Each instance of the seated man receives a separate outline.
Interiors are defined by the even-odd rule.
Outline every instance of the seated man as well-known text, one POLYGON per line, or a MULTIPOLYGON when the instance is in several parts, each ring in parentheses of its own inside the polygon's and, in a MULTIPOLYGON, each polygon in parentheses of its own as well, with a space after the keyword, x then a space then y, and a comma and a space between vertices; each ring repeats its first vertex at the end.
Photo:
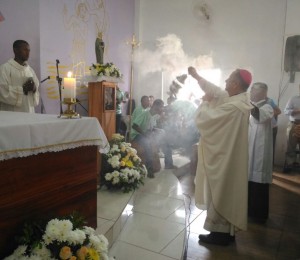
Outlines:
POLYGON ((162 147, 165 157, 165 168, 173 168, 172 151, 170 145, 166 141, 164 131, 161 129, 155 128, 156 126, 157 115, 159 115, 163 112, 164 104, 162 100, 158 99, 153 102, 152 108, 141 113, 137 117, 133 118, 130 136, 132 141, 136 142, 144 148, 145 154, 145 165, 147 169, 148 173, 148 177, 152 178, 154 177, 153 166, 153 157, 152 148, 151 144, 154 142, 159 143, 162 147))
POLYGON ((142 113, 150 108, 150 101, 148 96, 142 96, 141 101, 141 105, 137 106, 133 111, 132 116, 132 120, 134 120, 134 118, 139 116, 142 113))
POLYGON ((296 156, 296 148, 299 142, 299 140, 296 134, 295 135, 296 126, 300 124, 300 95, 298 95, 290 98, 284 110, 284 114, 288 116, 289 116, 289 122, 287 130, 287 143, 286 160, 286 164, 284 169, 285 173, 289 171, 292 165, 297 163, 296 156))

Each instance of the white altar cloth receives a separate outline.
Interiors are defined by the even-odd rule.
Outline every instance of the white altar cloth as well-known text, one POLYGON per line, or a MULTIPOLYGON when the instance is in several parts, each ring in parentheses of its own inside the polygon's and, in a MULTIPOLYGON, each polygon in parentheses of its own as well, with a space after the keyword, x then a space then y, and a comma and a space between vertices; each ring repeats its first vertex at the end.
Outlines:
POLYGON ((37 114, 14 112, 0 111, 0 161, 20 157, 24 157, 41 153, 54 152, 85 146, 89 146, 94 145, 98 146, 101 153, 106 153, 109 149, 109 143, 101 127, 97 118, 91 117, 84 117, 77 119, 66 119, 58 118, 57 115, 37 114))

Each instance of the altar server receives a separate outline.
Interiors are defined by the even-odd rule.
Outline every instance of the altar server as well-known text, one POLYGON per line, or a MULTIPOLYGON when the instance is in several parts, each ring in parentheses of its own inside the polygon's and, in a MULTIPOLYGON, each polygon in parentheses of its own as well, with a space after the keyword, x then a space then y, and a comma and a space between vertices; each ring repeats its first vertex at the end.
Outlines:
POLYGON ((267 220, 269 213, 269 186, 272 182, 273 149, 272 118, 274 114, 274 110, 267 100, 267 92, 268 88, 265 83, 258 82, 253 84, 250 92, 251 100, 254 106, 251 112, 249 128, 249 167, 248 210, 248 216, 257 222, 263 223, 267 220))
POLYGON ((27 62, 29 58, 30 50, 30 46, 27 41, 21 40, 16 40, 13 44, 13 49, 15 57, 9 60, 4 64, 0 65, 0 111, 11 111, 24 112, 35 113, 35 106, 37 106, 39 102, 39 90, 38 92, 39 81, 33 69, 29 66, 27 62))

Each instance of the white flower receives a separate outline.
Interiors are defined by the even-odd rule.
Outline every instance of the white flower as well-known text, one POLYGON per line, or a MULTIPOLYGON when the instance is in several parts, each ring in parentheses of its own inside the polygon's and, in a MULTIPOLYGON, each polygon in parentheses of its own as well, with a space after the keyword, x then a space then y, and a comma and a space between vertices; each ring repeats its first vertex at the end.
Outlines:
MULTIPOLYGON (((76 246, 82 246, 87 244, 84 242, 88 242, 88 247, 95 249, 97 253, 101 256, 101 260, 110 259, 107 255, 108 251, 108 242, 105 236, 101 235, 96 235, 94 229, 90 227, 85 226, 81 229, 77 229, 73 230, 73 224, 70 220, 66 220, 52 219, 47 224, 45 228, 45 232, 38 244, 33 248, 31 244, 27 245, 20 245, 13 253, 13 254, 5 258, 5 260, 58 260, 51 257, 53 254, 54 250, 60 250, 62 245, 69 246, 69 247, 76 246), (51 247, 47 248, 50 243, 51 247)), ((70 252, 75 256, 76 252, 70 252)))
POLYGON ((124 191, 126 192, 131 190, 137 188, 139 184, 142 184, 142 179, 146 177, 146 172, 145 167, 142 163, 141 158, 137 155, 137 150, 131 147, 131 144, 124 141, 125 137, 119 134, 114 134, 110 143, 110 151, 106 155, 107 161, 111 169, 106 172, 104 177, 107 184, 109 183, 113 185, 119 184, 117 186, 123 188, 124 184, 124 191))
POLYGON ((108 173, 105 175, 105 179, 108 181, 110 181, 113 177, 114 176, 110 173, 108 173))
POLYGON ((93 76, 97 76, 97 70, 93 68, 91 70, 91 75, 93 76))
POLYGON ((120 178, 118 177, 114 177, 112 181, 112 184, 116 184, 120 182, 120 178))
POLYGON ((83 230, 85 233, 85 234, 90 235, 94 234, 95 233, 95 229, 91 227, 85 226, 84 225, 83 230))
POLYGON ((86 235, 84 231, 77 229, 73 231, 70 231, 68 239, 68 243, 69 242, 75 245, 78 244, 83 244, 84 240, 85 242, 86 236, 86 235))
POLYGON ((113 145, 111 148, 110 153, 119 152, 120 152, 120 149, 118 145, 114 144, 113 145))
POLYGON ((134 156, 137 156, 137 150, 133 148, 130 147, 130 151, 133 155, 134 153, 134 156))
POLYGON ((126 146, 123 144, 120 145, 120 150, 121 152, 125 152, 126 150, 126 146))
POLYGON ((91 74, 91 75, 100 76, 104 76, 118 78, 122 78, 123 76, 120 72, 120 70, 112 63, 108 63, 104 64, 92 64, 91 68, 90 66, 91 74))
POLYGON ((89 239, 90 239, 90 246, 94 248, 97 252, 101 253, 102 252, 107 253, 108 251, 108 240, 102 235, 91 235, 89 239))
POLYGON ((114 172, 113 170, 112 175, 114 178, 116 177, 119 177, 120 173, 121 172, 115 171, 114 172))
POLYGON ((123 182, 128 182, 128 178, 127 173, 122 170, 121 169, 120 178, 121 178, 123 182))
POLYGON ((67 220, 62 220, 54 219, 50 221, 49 221, 46 227, 45 233, 43 237, 44 240, 46 245, 47 245, 56 240, 60 242, 62 242, 67 241, 67 240, 69 236, 69 232, 73 229, 73 225, 71 221, 67 220))
POLYGON ((125 139, 126 138, 122 135, 118 133, 116 133, 112 135, 112 140, 121 141, 125 139))
POLYGON ((108 159, 108 163, 111 164, 112 167, 115 168, 119 167, 120 162, 119 161, 119 156, 117 155, 116 155, 112 156, 112 157, 108 159))
POLYGON ((51 254, 50 250, 46 248, 45 244, 42 243, 42 247, 40 248, 39 246, 35 247, 32 251, 32 255, 34 255, 40 257, 40 259, 51 259, 51 254))

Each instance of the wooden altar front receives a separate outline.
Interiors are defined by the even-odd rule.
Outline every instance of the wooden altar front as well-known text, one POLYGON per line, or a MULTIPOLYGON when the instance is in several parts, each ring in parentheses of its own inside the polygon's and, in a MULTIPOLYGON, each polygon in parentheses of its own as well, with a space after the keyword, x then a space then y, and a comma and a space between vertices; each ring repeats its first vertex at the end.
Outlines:
POLYGON ((14 237, 21 229, 25 221, 41 219, 49 220, 53 218, 65 216, 77 211, 86 219, 89 226, 97 228, 97 175, 99 171, 97 163, 97 155, 99 151, 99 147, 107 145, 107 140, 97 120, 93 118, 71 119, 59 119, 54 115, 31 115, 27 113, 7 112, 9 116, 0 111, 0 172, 1 176, 0 187, 0 259, 12 253, 16 247, 14 237), (33 140, 22 142, 23 138, 29 138, 29 135, 33 140), (64 133, 55 134, 55 130, 59 131, 65 129, 64 133), (17 142, 21 148, 15 150, 17 142), (7 140, 16 134, 15 139, 7 140), (75 134, 68 131, 74 129, 75 134), (52 131, 53 139, 49 136, 52 131), (27 149, 28 144, 33 147, 27 149))
POLYGON ((97 227, 97 173, 98 171, 96 166, 97 150, 96 146, 89 146, 57 152, 45 153, 22 158, 16 158, 0 162, 1 181, 0 186, 0 259, 15 250, 14 237, 21 229, 25 221, 41 219, 48 219, 67 215, 75 211, 79 212, 87 221, 89 225, 95 228, 97 227))

